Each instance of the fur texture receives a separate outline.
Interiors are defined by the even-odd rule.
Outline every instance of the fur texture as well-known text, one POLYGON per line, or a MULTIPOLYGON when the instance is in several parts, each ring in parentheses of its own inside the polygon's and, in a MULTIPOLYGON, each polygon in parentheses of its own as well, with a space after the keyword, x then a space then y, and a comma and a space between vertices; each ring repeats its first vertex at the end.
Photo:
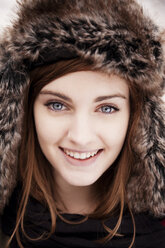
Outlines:
POLYGON ((162 41, 158 29, 149 18, 144 16, 142 10, 138 4, 132 0, 24 0, 19 3, 18 18, 13 22, 13 26, 9 29, 5 33, 0 43, 0 133, 1 137, 0 144, 0 211, 2 211, 9 198, 16 183, 17 165, 17 155, 19 148, 21 128, 21 122, 23 114, 22 105, 23 95, 29 82, 29 71, 35 67, 47 63, 55 62, 60 59, 72 58, 78 56, 91 60, 96 68, 107 73, 115 73, 134 83, 144 94, 144 104, 138 130, 135 130, 133 148, 137 157, 137 162, 134 167, 127 191, 128 198, 130 201, 132 209, 136 212, 148 211, 153 214, 159 216, 165 214, 165 157, 164 110, 164 106, 159 97, 163 94, 164 80, 164 58, 162 46, 162 41))

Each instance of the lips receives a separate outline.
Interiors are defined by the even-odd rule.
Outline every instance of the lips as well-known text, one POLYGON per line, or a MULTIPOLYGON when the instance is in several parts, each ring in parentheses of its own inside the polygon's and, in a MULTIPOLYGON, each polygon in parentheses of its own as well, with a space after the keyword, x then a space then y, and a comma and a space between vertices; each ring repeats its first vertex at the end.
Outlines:
POLYGON ((76 159, 80 159, 82 160, 87 159, 94 156, 98 153, 99 150, 97 150, 89 152, 80 152, 76 151, 76 152, 66 149, 63 149, 64 152, 69 156, 76 159))
POLYGON ((77 152, 73 152, 73 150, 64 149, 60 147, 60 149, 62 152, 66 160, 73 165, 78 166, 85 165, 89 165, 95 162, 96 160, 99 156, 103 150, 103 149, 96 150, 91 152, 84 152, 86 153, 82 152, 82 153, 75 151, 77 152))

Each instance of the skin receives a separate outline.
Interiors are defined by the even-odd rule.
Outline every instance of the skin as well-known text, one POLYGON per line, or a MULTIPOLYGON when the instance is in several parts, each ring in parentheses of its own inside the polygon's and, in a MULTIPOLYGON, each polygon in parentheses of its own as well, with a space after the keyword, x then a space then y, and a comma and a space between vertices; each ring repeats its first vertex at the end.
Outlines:
POLYGON ((124 142, 127 131, 130 113, 129 102, 129 91, 127 83, 125 80, 115 75, 110 76, 100 72, 90 71, 80 71, 65 75, 51 82, 44 87, 39 94, 34 103, 34 117, 37 135, 41 149, 50 164, 54 168, 55 182, 59 195, 65 206, 65 211, 69 213, 88 213, 93 209, 96 203, 95 197, 95 184, 105 171, 114 163, 120 152, 124 142), (97 155, 89 159, 83 160, 71 158, 64 153, 64 149, 81 152, 85 152, 100 151, 97 155))

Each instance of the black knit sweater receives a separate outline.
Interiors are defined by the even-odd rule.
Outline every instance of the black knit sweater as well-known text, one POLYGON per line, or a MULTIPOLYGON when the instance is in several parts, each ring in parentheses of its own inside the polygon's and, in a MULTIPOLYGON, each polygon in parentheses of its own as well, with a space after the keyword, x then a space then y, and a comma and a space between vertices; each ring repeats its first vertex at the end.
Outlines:
MULTIPOLYGON (((120 237, 115 237, 106 243, 100 243, 95 241, 107 235, 106 231, 103 227, 101 220, 98 220, 90 218, 86 221, 80 224, 68 224, 57 217, 57 224, 55 233, 48 239, 36 241, 31 241, 24 237, 24 235, 20 232, 21 236, 21 240, 25 248, 73 248, 81 248, 85 247, 92 248, 102 247, 115 248, 128 248, 133 236, 133 228, 131 216, 128 212, 125 212, 119 231, 124 236, 120 237)), ((136 236, 133 248, 165 248, 165 227, 162 225, 160 220, 146 214, 140 214, 138 215, 134 215, 136 226, 136 236)), ((44 231, 50 232, 51 221, 49 212, 46 208, 33 198, 30 197, 25 219, 25 228, 26 232, 30 237, 35 238, 39 237, 44 231)), ((15 223, 19 191, 15 190, 12 196, 9 204, 5 209, 2 219, 2 229, 5 234, 10 235, 14 229, 15 223)), ((62 214, 67 219, 75 222, 84 218, 84 216, 77 214, 62 214)), ((105 223, 108 227, 113 228, 118 220, 117 216, 108 219, 105 223)), ((19 247, 15 238, 14 238, 11 244, 11 248, 17 248, 19 247)))

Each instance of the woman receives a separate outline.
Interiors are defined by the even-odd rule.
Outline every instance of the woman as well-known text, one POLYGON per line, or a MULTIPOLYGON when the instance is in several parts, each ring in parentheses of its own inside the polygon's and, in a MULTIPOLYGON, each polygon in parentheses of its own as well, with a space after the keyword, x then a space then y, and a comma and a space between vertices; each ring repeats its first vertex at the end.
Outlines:
POLYGON ((144 16, 141 9, 135 2, 130 0, 126 1, 58 1, 44 0, 27 1, 23 0, 20 5, 19 18, 15 22, 9 33, 5 34, 1 44, 0 56, 1 80, 1 183, 0 191, 1 195, 2 229, 4 233, 10 237, 9 241, 10 247, 155 247, 163 247, 165 229, 161 224, 165 211, 165 201, 164 194, 165 190, 164 147, 164 107, 160 97, 163 93, 164 81, 164 61, 161 38, 158 30, 148 18, 144 16))

